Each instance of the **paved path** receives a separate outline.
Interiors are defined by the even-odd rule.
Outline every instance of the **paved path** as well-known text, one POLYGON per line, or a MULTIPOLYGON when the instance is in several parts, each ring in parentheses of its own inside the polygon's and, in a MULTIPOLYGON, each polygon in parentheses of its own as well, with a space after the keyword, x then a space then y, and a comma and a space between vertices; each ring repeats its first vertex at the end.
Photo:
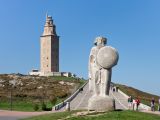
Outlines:
POLYGON ((24 112, 14 111, 0 110, 0 120, 17 120, 23 118, 27 118, 28 117, 40 115, 44 114, 53 113, 53 111, 45 112, 24 112))
POLYGON ((155 112, 151 111, 142 110, 142 111, 139 112, 143 112, 153 114, 160 115, 160 111, 153 111, 155 112))
POLYGON ((125 96, 118 92, 112 92, 110 89, 110 94, 109 95, 113 98, 115 99, 115 103, 116 109, 119 109, 124 110, 128 109, 128 98, 125 97, 125 96))
POLYGON ((89 84, 88 82, 87 84, 83 89, 83 91, 82 91, 72 100, 70 104, 71 108, 71 110, 83 109, 87 109, 88 101, 92 94, 91 93, 90 94, 88 90, 89 84))

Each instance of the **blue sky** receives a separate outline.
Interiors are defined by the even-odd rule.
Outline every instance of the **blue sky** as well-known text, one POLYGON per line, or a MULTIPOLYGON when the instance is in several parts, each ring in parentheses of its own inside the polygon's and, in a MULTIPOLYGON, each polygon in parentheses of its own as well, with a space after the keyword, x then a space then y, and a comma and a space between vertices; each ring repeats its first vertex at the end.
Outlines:
POLYGON ((39 38, 43 31, 43 27, 45 22, 45 16, 46 12, 52 16, 57 27, 57 33, 60 37, 60 71, 69 71, 74 73, 87 79, 88 69, 88 59, 90 50, 93 45, 94 39, 98 36, 103 36, 108 38, 108 44, 118 49, 120 57, 118 65, 113 68, 113 72, 112 81, 118 83, 129 85, 148 92, 160 95, 159 83, 160 77, 160 57, 159 53, 160 49, 160 13, 159 15, 160 7, 160 0, 85 0, 33 0, 0 0, 0 69, 0 73, 23 73, 25 74, 34 68, 39 68, 40 41, 39 38))

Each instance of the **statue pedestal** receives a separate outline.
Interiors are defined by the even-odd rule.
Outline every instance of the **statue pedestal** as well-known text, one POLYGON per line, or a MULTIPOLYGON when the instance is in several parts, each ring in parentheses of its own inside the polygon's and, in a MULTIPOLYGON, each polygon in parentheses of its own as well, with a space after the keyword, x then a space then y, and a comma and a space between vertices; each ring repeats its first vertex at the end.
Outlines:
POLYGON ((108 96, 103 96, 105 97, 99 96, 93 96, 89 99, 88 104, 88 110, 92 110, 98 112, 102 112, 115 110, 115 100, 108 96))

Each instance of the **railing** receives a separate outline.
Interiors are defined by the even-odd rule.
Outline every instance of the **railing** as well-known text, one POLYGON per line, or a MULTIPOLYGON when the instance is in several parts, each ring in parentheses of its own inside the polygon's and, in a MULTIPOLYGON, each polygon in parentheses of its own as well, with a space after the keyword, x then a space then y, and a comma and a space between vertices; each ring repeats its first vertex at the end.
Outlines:
POLYGON ((78 93, 82 91, 85 86, 88 82, 88 79, 87 82, 82 86, 73 94, 68 98, 62 102, 58 104, 53 107, 53 110, 59 110, 64 107, 67 103, 67 102, 71 102, 78 94, 78 93))

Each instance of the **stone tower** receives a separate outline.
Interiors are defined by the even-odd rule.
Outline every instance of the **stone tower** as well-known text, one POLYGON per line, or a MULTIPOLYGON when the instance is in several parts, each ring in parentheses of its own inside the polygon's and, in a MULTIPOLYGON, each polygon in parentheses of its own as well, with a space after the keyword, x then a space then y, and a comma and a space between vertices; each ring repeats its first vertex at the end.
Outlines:
POLYGON ((59 36, 57 36, 56 31, 56 27, 53 22, 53 20, 51 16, 46 15, 46 22, 44 27, 44 31, 41 37, 40 38, 40 68, 41 66, 40 70, 41 74, 45 74, 44 75, 54 72, 59 72, 59 36))

